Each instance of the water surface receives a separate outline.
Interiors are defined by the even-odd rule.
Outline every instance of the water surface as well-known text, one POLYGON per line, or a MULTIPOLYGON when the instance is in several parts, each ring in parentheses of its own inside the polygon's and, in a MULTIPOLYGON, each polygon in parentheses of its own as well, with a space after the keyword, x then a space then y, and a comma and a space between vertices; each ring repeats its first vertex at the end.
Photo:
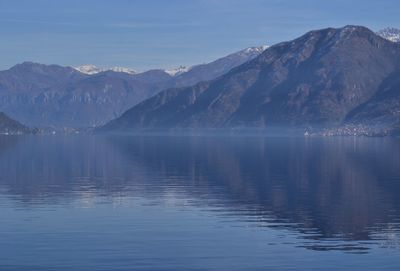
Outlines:
POLYGON ((391 138, 318 138, 242 136, 137 136, 52 136, 0 137, 0 270, 286 270, 378 270, 399 270, 400 264, 400 140, 391 138))

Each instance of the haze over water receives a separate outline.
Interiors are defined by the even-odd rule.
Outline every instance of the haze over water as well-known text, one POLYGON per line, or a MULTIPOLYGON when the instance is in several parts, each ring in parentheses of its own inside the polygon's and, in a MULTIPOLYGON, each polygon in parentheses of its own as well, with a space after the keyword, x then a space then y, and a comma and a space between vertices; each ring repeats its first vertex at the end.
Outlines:
POLYGON ((398 270, 400 263, 400 140, 395 138, 327 138, 236 136, 52 136, 0 137, 0 270, 275 270, 313 270, 328 269, 367 270, 398 270))

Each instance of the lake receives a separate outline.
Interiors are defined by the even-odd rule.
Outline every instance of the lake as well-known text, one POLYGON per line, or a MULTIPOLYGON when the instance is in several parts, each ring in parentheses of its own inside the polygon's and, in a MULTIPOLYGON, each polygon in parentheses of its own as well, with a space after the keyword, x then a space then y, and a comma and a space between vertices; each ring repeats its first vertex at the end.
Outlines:
POLYGON ((0 270, 296 270, 400 270, 400 139, 393 138, 331 137, 281 137, 205 135, 198 136, 144 135, 75 135, 65 136, 0 136, 0 270))

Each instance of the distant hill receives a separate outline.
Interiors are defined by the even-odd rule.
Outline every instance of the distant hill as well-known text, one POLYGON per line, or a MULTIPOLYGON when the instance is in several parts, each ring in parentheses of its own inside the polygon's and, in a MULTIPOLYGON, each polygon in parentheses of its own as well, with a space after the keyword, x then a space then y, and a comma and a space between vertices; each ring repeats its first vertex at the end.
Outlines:
POLYGON ((365 27, 357 26, 348 26, 338 29, 330 28, 309 32, 300 38, 272 46, 255 59, 233 69, 228 73, 214 80, 199 83, 194 86, 166 90, 130 109, 119 118, 98 129, 102 131, 129 131, 137 128, 218 127, 335 127, 347 124, 358 125, 373 125, 377 123, 386 129, 392 129, 399 122, 400 102, 400 45, 382 38, 365 27))
POLYGON ((33 132, 29 128, 14 120, 9 117, 5 114, 1 112, 0 113, 0 134, 23 134, 33 132))

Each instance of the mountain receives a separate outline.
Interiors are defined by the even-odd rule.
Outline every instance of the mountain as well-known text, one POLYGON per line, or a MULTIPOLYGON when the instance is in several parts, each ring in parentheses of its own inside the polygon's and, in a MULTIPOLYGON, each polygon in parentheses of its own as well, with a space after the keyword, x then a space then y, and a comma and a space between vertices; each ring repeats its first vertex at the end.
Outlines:
POLYGON ((393 42, 400 42, 400 29, 398 29, 389 27, 384 29, 383 29, 377 32, 377 34, 384 38, 393 42))
POLYGON ((338 29, 330 28, 309 32, 297 39, 272 46, 254 59, 233 69, 228 73, 214 80, 199 83, 190 87, 168 89, 130 109, 119 118, 98 129, 102 131, 125 131, 137 128, 216 127, 329 127, 338 126, 348 123, 368 123, 371 116, 362 112, 372 113, 368 108, 374 108, 377 120, 390 118, 396 119, 400 108, 394 97, 398 99, 400 92, 399 87, 400 45, 382 38, 365 27, 357 26, 348 26, 338 29))
POLYGON ((31 130, 27 127, 16 121, 12 119, 5 114, 1 112, 0 113, 0 134, 22 134, 29 133, 31 130))
POLYGON ((90 64, 80 66, 76 67, 73 68, 80 72, 86 74, 90 75, 97 74, 97 73, 109 71, 120 72, 131 74, 135 74, 138 73, 134 70, 129 68, 121 67, 104 68, 100 68, 94 65, 90 64))
POLYGON ((6 71, 0 71, 0 90, 3 91, 7 90, 26 91, 30 91, 35 92, 36 90, 48 88, 51 85, 61 85, 81 79, 86 77, 72 68, 59 66, 60 65, 47 65, 30 62, 25 62, 21 64, 18 64, 6 71))
POLYGON ((211 80, 227 72, 232 68, 256 57, 260 53, 248 48, 248 52, 239 52, 210 63, 192 67, 190 70, 182 68, 169 73, 161 69, 138 73, 128 72, 119 68, 112 70, 104 70, 88 65, 78 68, 64 67, 57 65, 46 65, 30 62, 19 64, 5 71, 0 71, 0 110, 14 118, 33 126, 72 127, 84 127, 101 125, 119 116, 133 106, 167 88, 178 86, 188 86, 204 80, 211 80))

